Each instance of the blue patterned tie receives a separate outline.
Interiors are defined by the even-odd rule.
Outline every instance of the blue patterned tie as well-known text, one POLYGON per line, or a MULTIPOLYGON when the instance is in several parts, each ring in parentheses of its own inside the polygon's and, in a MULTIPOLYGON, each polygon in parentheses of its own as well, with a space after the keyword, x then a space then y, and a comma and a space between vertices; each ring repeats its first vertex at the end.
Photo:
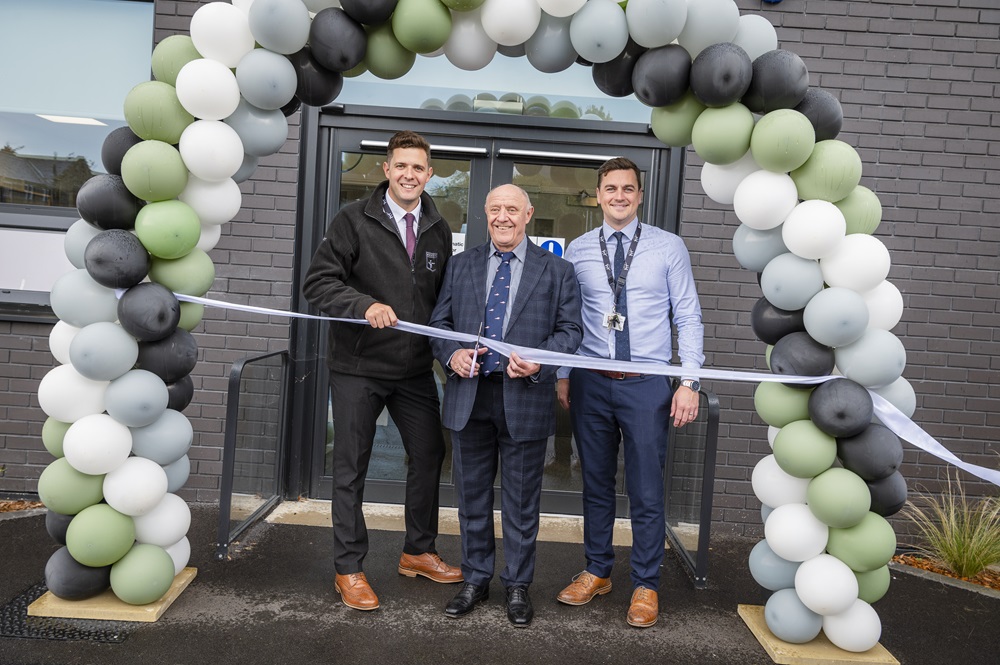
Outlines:
MULTIPOLYGON (((502 252, 497 251, 493 254, 501 259, 501 263, 497 270, 490 290, 485 309, 483 333, 485 339, 503 340, 503 324, 509 297, 511 277, 511 269, 510 262, 514 255, 514 252, 502 252)), ((482 371, 484 377, 499 368, 501 356, 487 341, 486 345, 489 349, 483 360, 482 371)))
MULTIPOLYGON (((631 361, 629 333, 627 318, 627 300, 625 287, 623 288, 618 301, 616 312, 627 319, 622 331, 615 330, 615 360, 631 361)), ((614 258, 614 276, 616 280, 620 274, 624 263, 623 233, 619 231, 611 235, 617 240, 617 246, 614 258)))

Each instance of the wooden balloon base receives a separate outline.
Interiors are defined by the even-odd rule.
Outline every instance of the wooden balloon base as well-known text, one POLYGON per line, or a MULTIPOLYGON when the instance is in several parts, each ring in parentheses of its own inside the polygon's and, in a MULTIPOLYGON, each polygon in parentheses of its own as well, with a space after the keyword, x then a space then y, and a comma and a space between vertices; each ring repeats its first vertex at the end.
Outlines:
POLYGON ((806 644, 794 644, 782 641, 773 635, 767 627, 764 616, 764 607, 739 604, 737 612, 768 654, 774 663, 781 665, 856 665, 860 664, 899 665, 899 661, 894 657, 880 644, 865 652, 856 653, 843 650, 832 644, 826 636, 821 633, 817 638, 806 644))
POLYGON ((62 600, 48 591, 28 606, 27 616, 98 620, 142 622, 156 622, 197 575, 197 569, 188 566, 176 576, 170 588, 158 601, 145 605, 131 605, 118 599, 110 589, 90 599, 79 601, 62 600))

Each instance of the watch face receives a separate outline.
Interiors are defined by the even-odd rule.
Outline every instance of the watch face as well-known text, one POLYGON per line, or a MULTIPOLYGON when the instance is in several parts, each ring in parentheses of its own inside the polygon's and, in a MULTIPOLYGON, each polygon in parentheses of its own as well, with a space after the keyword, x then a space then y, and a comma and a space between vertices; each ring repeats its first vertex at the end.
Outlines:
POLYGON ((693 391, 698 392, 700 389, 700 383, 697 381, 689 380, 685 380, 680 384, 687 387, 693 391))

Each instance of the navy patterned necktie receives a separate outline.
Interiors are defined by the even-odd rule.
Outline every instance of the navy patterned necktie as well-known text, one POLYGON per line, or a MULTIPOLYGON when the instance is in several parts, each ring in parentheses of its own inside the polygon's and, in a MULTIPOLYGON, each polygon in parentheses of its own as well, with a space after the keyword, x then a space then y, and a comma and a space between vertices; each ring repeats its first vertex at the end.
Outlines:
MULTIPOLYGON (((483 335, 486 340, 503 340, 503 324, 509 299, 511 276, 510 260, 514 257, 514 252, 503 252, 495 251, 494 255, 500 258, 501 263, 497 270, 487 299, 484 320, 483 335)), ((482 366, 482 372, 484 376, 499 368, 501 355, 487 342, 488 351, 484 358, 482 366)))
MULTIPOLYGON (((631 361, 629 333, 627 314, 627 302, 626 289, 623 287, 615 311, 626 319, 622 330, 615 330, 615 360, 631 361)), ((623 269, 625 252, 623 245, 624 234, 620 231, 611 234, 617 241, 617 245, 614 258, 614 276, 616 280, 623 269)))

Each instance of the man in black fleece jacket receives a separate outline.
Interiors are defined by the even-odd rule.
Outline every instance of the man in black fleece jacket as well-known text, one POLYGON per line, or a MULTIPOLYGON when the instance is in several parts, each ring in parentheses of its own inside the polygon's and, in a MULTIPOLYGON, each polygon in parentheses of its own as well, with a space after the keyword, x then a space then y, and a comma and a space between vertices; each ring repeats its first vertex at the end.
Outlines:
POLYGON ((334 425, 332 518, 334 530, 335 588, 347 606, 361 610, 375 610, 380 604, 362 569, 368 546, 368 536, 361 504, 378 416, 386 406, 399 430, 408 459, 405 504, 406 537, 398 568, 400 574, 412 577, 419 575, 443 584, 463 581, 461 570, 443 562, 434 549, 438 529, 439 481, 445 450, 441 427, 438 395, 432 371, 433 358, 427 337, 390 330, 399 320, 427 324, 443 280, 445 264, 452 252, 452 232, 424 188, 432 174, 429 143, 417 134, 405 130, 390 138, 384 170, 387 178, 370 197, 347 205, 335 215, 305 277, 304 297, 330 317, 366 319, 371 326, 330 322, 328 356, 334 425))

